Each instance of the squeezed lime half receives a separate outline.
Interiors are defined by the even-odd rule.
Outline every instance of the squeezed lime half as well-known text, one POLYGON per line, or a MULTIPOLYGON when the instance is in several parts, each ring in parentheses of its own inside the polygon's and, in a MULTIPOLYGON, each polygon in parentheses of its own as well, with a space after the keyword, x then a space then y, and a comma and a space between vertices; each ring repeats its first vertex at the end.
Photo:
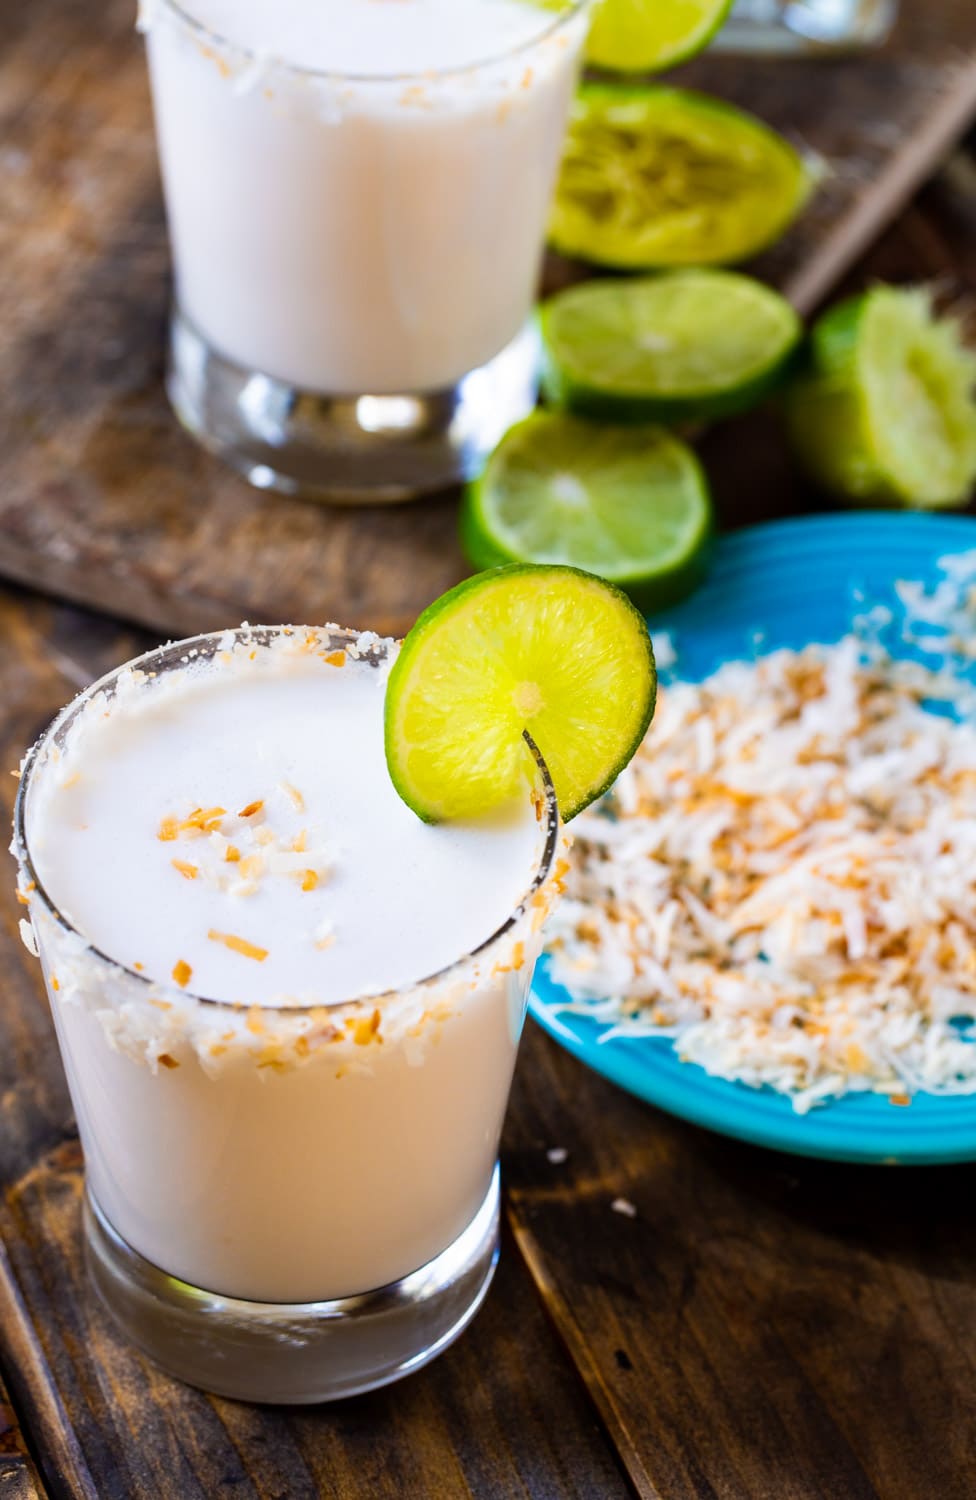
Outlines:
POLYGON ((879 286, 828 311, 813 328, 807 366, 798 376, 788 396, 788 420, 795 451, 811 476, 831 492, 855 502, 937 509, 965 505, 976 483, 976 353, 966 347, 960 322, 952 316, 937 316, 929 288, 879 286))
POLYGON ((777 133, 753 117, 724 102, 699 93, 651 85, 613 86, 591 82, 580 89, 572 114, 550 227, 550 243, 562 254, 619 270, 734 264, 746 260, 779 238, 804 206, 812 188, 813 174, 797 151, 777 133))

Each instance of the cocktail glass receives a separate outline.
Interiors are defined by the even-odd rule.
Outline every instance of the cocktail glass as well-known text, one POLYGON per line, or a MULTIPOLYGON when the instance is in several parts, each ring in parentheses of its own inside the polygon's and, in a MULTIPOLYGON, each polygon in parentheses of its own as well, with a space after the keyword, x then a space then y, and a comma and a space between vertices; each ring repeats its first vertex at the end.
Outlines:
POLYGON ((258 486, 331 501, 392 501, 437 489, 472 474, 506 429, 532 407, 536 396, 537 344, 529 319, 540 268, 550 201, 586 31, 589 0, 572 0, 556 15, 542 13, 531 41, 471 67, 396 77, 325 74, 264 59, 207 30, 194 18, 192 0, 144 0, 143 17, 175 271, 168 391, 177 415, 188 430, 258 486))
MULTIPOLYGON (((256 1402, 310 1403, 349 1395, 394 1381, 433 1359, 464 1330, 485 1297, 498 1257, 499 1203, 498 1144, 543 922, 559 885, 557 859, 562 838, 553 785, 537 752, 541 854, 522 904, 476 951, 408 989, 327 1008, 234 1007, 160 985, 89 943, 45 891, 31 852, 33 799, 55 767, 77 717, 93 701, 107 704, 135 666, 155 684, 185 665, 190 650, 204 660, 229 647, 226 632, 161 648, 99 681, 64 710, 26 760, 14 817, 25 939, 40 957, 86 1158, 84 1236, 90 1277, 104 1304, 131 1339, 172 1374, 215 1393, 256 1402)), ((369 644, 351 671, 380 667, 388 647, 369 644)), ((278 630, 247 630, 249 648, 271 646, 278 630)), ((334 631, 326 648, 343 652, 358 637, 334 631)))
POLYGON ((737 0, 729 21, 716 40, 716 48, 743 53, 781 53, 854 52, 878 46, 888 38, 897 17, 898 0, 737 0))

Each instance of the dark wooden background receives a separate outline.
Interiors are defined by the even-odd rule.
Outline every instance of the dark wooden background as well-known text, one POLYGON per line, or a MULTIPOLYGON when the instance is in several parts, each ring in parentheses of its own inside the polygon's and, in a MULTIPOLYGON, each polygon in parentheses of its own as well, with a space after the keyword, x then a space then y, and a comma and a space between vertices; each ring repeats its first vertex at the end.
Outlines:
MULTIPOLYGON (((9 895, 0 894, 0 1242, 0 1500, 385 1500, 556 1500, 644 1496, 644 1500, 972 1500, 976 1495, 976 1168, 861 1170, 782 1157, 713 1137, 643 1106, 585 1071, 529 1025, 504 1142, 506 1222, 503 1264, 489 1301, 466 1337, 433 1366, 395 1388, 326 1409, 255 1409, 192 1392, 161 1375, 117 1339, 86 1290, 79 1254, 80 1152, 37 967, 20 946, 10 867, 9 895), (633 1220, 611 1211, 617 1196, 635 1204, 633 1220), (553 1146, 569 1151, 563 1164, 548 1161, 553 1146)), ((9 816, 16 782, 5 774, 59 706, 87 681, 148 644, 148 637, 112 619, 9 587, 0 590, 0 817, 9 816)), ((976 151, 961 149, 848 280, 935 278, 956 299, 976 296, 976 151)), ((819 507, 793 472, 774 416, 762 414, 711 432, 702 447, 727 523, 819 507)), ((67 434, 59 496, 71 516, 84 367, 65 360, 52 401, 67 434)), ((131 458, 123 414, 88 430, 103 475, 118 474, 113 523, 125 533, 131 458)), ((107 276, 122 325, 139 324, 146 350, 156 347, 160 309, 135 306, 121 253, 107 276)), ((54 184, 50 227, 34 239, 40 260, 67 299, 92 293, 64 265, 54 184)), ((106 77, 106 118, 119 117, 112 150, 141 171, 143 147, 125 135, 132 79, 106 77)), ((39 123, 59 116, 80 78, 61 58, 52 91, 17 103, 39 123)), ((11 420, 10 329, 0 328, 0 447, 30 440, 11 420)), ((27 30, 28 7, 6 0, 0 31, 28 50, 50 45, 27 30)), ((48 479, 58 472, 57 423, 43 431, 48 479)), ((156 359, 144 352, 139 381, 157 381, 156 359)), ((431 534, 450 517, 450 502, 437 503, 431 534)), ((162 253, 140 239, 135 259, 162 253)), ((64 163, 74 162, 74 141, 64 136, 64 163)), ((147 186, 146 215, 158 212, 147 186)), ((228 499, 221 524, 234 525, 228 499)))

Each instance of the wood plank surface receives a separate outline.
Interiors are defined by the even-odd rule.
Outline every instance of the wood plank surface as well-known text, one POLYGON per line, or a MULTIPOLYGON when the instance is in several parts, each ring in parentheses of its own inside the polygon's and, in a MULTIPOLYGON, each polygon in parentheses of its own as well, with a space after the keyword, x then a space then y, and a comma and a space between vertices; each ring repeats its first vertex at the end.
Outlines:
POLYGON ((0 1380, 0 1497, 4 1500, 47 1500, 47 1495, 28 1450, 24 1436, 2 1380, 0 1380))
POLYGON ((976 1214, 973 1167, 905 1172, 802 1161, 723 1140, 633 1101, 579 1066, 547 1039, 533 1032, 523 1055, 509 1124, 506 1164, 509 1210, 516 1236, 547 1305, 642 1496, 690 1500, 972 1500, 976 1470, 976 1214), (539 1149, 541 1143, 568 1149, 568 1160, 556 1168, 539 1149), (634 1204, 634 1219, 611 1210, 617 1197, 634 1204))
MULTIPOLYGON (((10 1371, 13 1398, 42 1455, 50 1500, 313 1500, 322 1495, 335 1500, 507 1500, 597 1496, 621 1500, 632 1492, 572 1365, 564 1357, 529 1274, 509 1241, 492 1296, 465 1338, 429 1370, 392 1389, 326 1409, 258 1409, 205 1396, 163 1376, 119 1338, 91 1296, 84 1275, 80 1243, 81 1157, 37 964, 20 945, 10 865, 0 898, 0 1110, 0 1300, 0 1357, 10 1371)), ((0 768, 9 769, 62 703, 85 682, 146 644, 117 626, 0 590, 0 768)), ((11 1437, 7 1467, 0 1405, 0 1500, 15 1480, 17 1500, 32 1498, 30 1469, 11 1437)), ((8 821, 16 782, 0 776, 0 817, 8 821)))
MULTIPOLYGON (((168 262, 141 45, 133 30, 133 0, 32 0, 0 11, 0 573, 147 625, 160 634, 187 634, 241 620, 338 620, 400 634, 424 605, 466 572, 455 539, 455 501, 448 497, 404 508, 341 512, 255 492, 199 451, 172 419, 161 386, 168 262)), ((976 39, 971 0, 905 0, 903 20, 887 50, 868 59, 772 64, 714 55, 678 76, 742 101, 820 153, 829 167, 821 191, 802 222, 758 268, 808 306, 823 294, 906 197, 976 107, 976 39)), ((553 281, 576 272, 553 266, 553 281)))

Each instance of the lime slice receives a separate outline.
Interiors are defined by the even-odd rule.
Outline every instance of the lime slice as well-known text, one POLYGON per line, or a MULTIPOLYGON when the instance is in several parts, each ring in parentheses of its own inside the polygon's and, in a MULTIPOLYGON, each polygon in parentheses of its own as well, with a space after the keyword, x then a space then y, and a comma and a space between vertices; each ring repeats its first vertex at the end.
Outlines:
POLYGON ((860 503, 905 505, 932 509, 966 504, 976 481, 976 353, 966 349, 960 325, 954 317, 936 317, 929 289, 879 286, 830 310, 814 327, 808 367, 795 382, 788 400, 789 425, 796 452, 812 476, 830 491, 860 503))
POLYGON ((599 579, 573 569, 512 566, 477 575, 429 606, 407 637, 390 675, 386 698, 386 754, 391 777, 400 797, 426 822, 471 818, 502 806, 524 792, 536 769, 523 733, 530 733, 548 767, 565 822, 604 792, 637 751, 653 715, 656 687, 653 653, 645 621, 624 594, 599 579))
POLYGON ((643 610, 664 608, 690 593, 704 575, 712 517, 707 481, 692 451, 678 439, 656 427, 595 425, 579 417, 537 412, 509 431, 489 461, 481 477, 468 487, 461 510, 461 542, 474 567, 488 567, 517 560, 581 567, 622 587, 643 610))
POLYGON ((650 86, 612 86, 591 83, 582 87, 573 111, 550 227, 550 241, 560 253, 612 268, 630 270, 678 266, 735 264, 759 252, 782 234, 806 202, 812 185, 812 174, 793 146, 759 121, 724 102, 689 91, 650 86))
POLYGON ((670 272, 646 279, 590 281, 558 294, 543 307, 540 318, 545 352, 544 389, 552 405, 612 420, 698 421, 749 409, 781 383, 802 338, 802 323, 787 301, 763 284, 738 273, 706 269, 670 272))
POLYGON ((587 61, 594 66, 617 72, 650 73, 670 68, 693 57, 709 43, 728 17, 733 0, 598 0, 587 45, 587 61))

